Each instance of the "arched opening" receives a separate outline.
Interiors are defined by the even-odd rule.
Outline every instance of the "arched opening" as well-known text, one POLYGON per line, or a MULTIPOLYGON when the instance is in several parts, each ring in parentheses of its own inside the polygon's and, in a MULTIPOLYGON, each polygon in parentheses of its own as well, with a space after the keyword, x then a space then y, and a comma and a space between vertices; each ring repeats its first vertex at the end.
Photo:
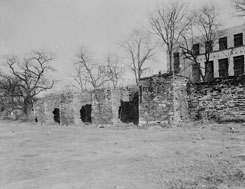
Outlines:
POLYGON ((53 117, 55 122, 59 123, 60 125, 60 112, 59 108, 54 108, 53 114, 54 116, 53 117))
POLYGON ((80 110, 80 117, 82 121, 82 122, 87 123, 92 123, 91 112, 92 111, 91 104, 85 104, 87 105, 83 106, 82 107, 80 110))

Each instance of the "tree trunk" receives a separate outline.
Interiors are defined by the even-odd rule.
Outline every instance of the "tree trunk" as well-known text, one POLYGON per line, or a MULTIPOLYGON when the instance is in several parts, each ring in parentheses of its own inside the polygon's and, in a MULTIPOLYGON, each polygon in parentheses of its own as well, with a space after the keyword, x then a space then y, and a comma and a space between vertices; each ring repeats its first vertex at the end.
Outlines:
POLYGON ((27 99, 24 99, 23 110, 24 116, 23 114, 23 119, 26 121, 31 121, 32 117, 32 108, 33 106, 29 98, 25 98, 27 99))
POLYGON ((172 52, 169 51, 168 53, 169 59, 169 64, 170 68, 169 66, 169 71, 171 74, 173 70, 172 69, 172 52))

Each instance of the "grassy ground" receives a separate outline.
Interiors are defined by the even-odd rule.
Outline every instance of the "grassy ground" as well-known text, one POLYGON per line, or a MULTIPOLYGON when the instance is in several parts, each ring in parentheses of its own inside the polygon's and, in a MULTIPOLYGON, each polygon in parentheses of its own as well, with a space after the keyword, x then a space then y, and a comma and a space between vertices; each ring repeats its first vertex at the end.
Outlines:
POLYGON ((97 128, 92 126, 82 127, 72 127, 40 125, 6 121, 1 121, 0 126, 0 189, 8 189, 111 189, 200 189, 240 189, 245 188, 245 127, 240 124, 208 124, 204 125, 196 124, 189 124, 175 128, 160 128, 140 129, 133 127, 115 127, 97 128))

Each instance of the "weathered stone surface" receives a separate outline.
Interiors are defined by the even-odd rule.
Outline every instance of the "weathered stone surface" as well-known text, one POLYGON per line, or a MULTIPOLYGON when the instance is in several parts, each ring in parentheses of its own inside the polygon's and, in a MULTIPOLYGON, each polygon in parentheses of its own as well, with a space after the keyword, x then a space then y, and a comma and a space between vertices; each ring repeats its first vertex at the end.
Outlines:
POLYGON ((74 117, 73 100, 73 94, 71 92, 67 92, 69 93, 61 94, 60 103, 60 122, 63 126, 64 125, 74 124, 74 117))
POLYGON ((168 122, 169 123, 177 123, 181 121, 181 120, 185 120, 189 118, 188 105, 187 90, 187 79, 183 77, 175 75, 174 78, 172 74, 161 74, 150 77, 142 79, 140 82, 140 89, 141 95, 140 93, 139 116, 139 120, 140 124, 144 124, 148 123, 152 124, 159 123, 159 124, 168 122))
POLYGON ((36 101, 34 105, 34 113, 36 118, 38 122, 43 123, 55 123, 54 118, 53 112, 55 108, 59 108, 60 106, 60 95, 58 94, 52 94, 36 101))
POLYGON ((99 90, 95 90, 92 94, 92 122, 96 124, 102 124, 111 123, 113 117, 112 114, 112 107, 111 94, 111 90, 109 89, 97 89, 99 90))
POLYGON ((59 120, 61 125, 68 125, 72 124, 81 125, 86 124, 82 122, 80 112, 83 106, 89 105, 93 124, 110 124, 117 125, 121 122, 128 123, 132 122, 142 124, 171 124, 176 125, 191 118, 191 120, 235 121, 240 121, 245 122, 245 76, 239 77, 231 77, 224 79, 217 79, 212 82, 194 84, 188 83, 187 79, 181 76, 168 74, 162 74, 140 80, 139 96, 138 93, 138 88, 131 89, 127 88, 114 90, 115 89, 101 89, 90 92, 77 93, 67 92, 59 94, 52 94, 38 100, 34 103, 34 113, 38 121, 42 123, 55 123, 54 118, 54 110, 59 113, 59 120))
POLYGON ((77 125, 84 125, 84 123, 82 122, 80 113, 82 106, 88 105, 92 104, 92 93, 88 92, 83 92, 79 93, 74 93, 73 96, 73 103, 72 101, 73 107, 73 115, 74 123, 77 125))
POLYGON ((92 123, 97 124, 112 124, 116 125, 119 121, 119 108, 123 102, 128 102, 132 101, 133 93, 128 89, 99 89, 91 92, 87 91, 86 92, 76 93, 68 91, 58 94, 51 94, 37 100, 34 105, 34 113, 36 117, 38 122, 43 123, 55 123, 55 118, 57 121, 57 116, 58 116, 59 124, 62 125, 69 125, 73 124, 78 125, 83 125, 88 123, 82 123, 80 112, 83 106, 90 105, 92 110, 91 115, 92 119, 92 123), (54 110, 58 112, 58 115, 55 115, 54 114, 54 110), (53 117, 56 116, 56 118, 53 117))
POLYGON ((240 77, 231 77, 224 79, 217 79, 212 82, 207 83, 191 84, 190 83, 188 91, 189 96, 189 100, 188 100, 191 119, 194 120, 198 120, 202 119, 213 120, 220 122, 225 121, 245 121, 245 107, 244 109, 245 103, 245 77, 244 76, 240 77))

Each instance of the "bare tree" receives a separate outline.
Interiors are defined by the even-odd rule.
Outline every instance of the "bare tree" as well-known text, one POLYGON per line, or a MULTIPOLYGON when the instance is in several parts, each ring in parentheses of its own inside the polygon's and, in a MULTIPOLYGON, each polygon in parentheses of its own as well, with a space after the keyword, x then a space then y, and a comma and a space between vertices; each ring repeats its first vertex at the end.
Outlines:
POLYGON ((76 78, 78 83, 83 87, 85 83, 86 84, 90 84, 93 89, 98 89, 104 86, 105 83, 109 81, 109 80, 106 74, 99 71, 99 64, 97 63, 96 62, 93 56, 93 54, 88 48, 83 46, 84 47, 81 47, 79 52, 77 55, 77 62, 75 63, 77 74, 75 78, 76 78))
POLYGON ((190 66, 192 69, 192 75, 193 79, 195 82, 199 82, 200 76, 203 82, 205 80, 205 76, 202 71, 203 67, 202 69, 200 62, 198 62, 198 58, 200 49, 200 43, 203 43, 202 37, 201 37, 197 35, 201 35, 199 32, 198 28, 197 30, 197 20, 198 14, 197 16, 197 11, 192 11, 187 17, 187 21, 189 22, 189 26, 186 30, 185 33, 181 34, 181 40, 182 41, 178 42, 178 46, 182 51, 182 55, 184 58, 184 60, 188 60, 192 63, 189 65, 184 65, 187 66, 183 68, 183 70, 188 69, 190 66), (198 48, 196 50, 194 47, 195 44, 198 44, 198 48))
POLYGON ((216 43, 219 35, 219 29, 220 23, 218 23, 217 16, 218 18, 218 13, 217 8, 213 5, 204 5, 198 10, 197 15, 197 26, 200 32, 203 39, 202 40, 202 45, 203 43, 205 52, 204 51, 205 59, 205 81, 209 80, 211 77, 211 80, 213 76, 209 76, 213 74, 214 73, 210 73, 211 70, 209 70, 210 64, 210 56, 213 50, 213 46, 215 46, 215 41, 216 43))
POLYGON ((197 75, 202 78, 203 81, 207 81, 213 78, 213 74, 210 69, 210 56, 213 50, 213 48, 217 42, 218 37, 223 34, 219 31, 220 25, 218 18, 218 11, 214 5, 204 5, 199 9, 193 12, 189 18, 189 22, 191 27, 188 28, 188 35, 186 31, 185 35, 181 35, 182 41, 179 46, 182 50, 182 54, 185 58, 190 60, 193 66, 197 72, 197 75), (204 50, 205 63, 205 67, 201 67, 201 63, 197 60, 199 53, 195 52, 200 49, 193 48, 195 44, 199 44, 204 50), (204 72, 201 70, 205 70, 204 72))
POLYGON ((5 110, 11 111, 16 110, 22 110, 23 98, 22 89, 21 91, 20 84, 20 80, 15 77, 1 73, 0 76, 0 106, 5 110))
POLYGON ((179 41, 180 36, 184 33, 189 24, 185 19, 187 12, 188 12, 186 7, 187 7, 185 3, 180 1, 175 1, 168 4, 165 4, 161 6, 159 4, 156 9, 152 11, 149 17, 149 23, 152 29, 154 34, 155 34, 160 38, 163 43, 163 44, 167 46, 167 50, 169 62, 169 70, 170 72, 174 71, 173 68, 173 53, 175 45, 175 43, 179 41))
MULTIPOLYGON (((49 53, 46 52, 36 51, 22 59, 20 59, 16 56, 8 56, 5 58, 7 66, 10 72, 10 75, 5 77, 13 88, 15 90, 19 93, 12 93, 15 95, 20 95, 23 100, 21 108, 25 116, 25 119, 29 120, 30 118, 34 98, 41 92, 52 88, 54 84, 54 81, 49 80, 45 73, 55 70, 50 66, 50 62, 53 60, 53 56, 49 53)), ((14 96, 15 100, 17 100, 17 96, 14 96)), ((4 91, 7 92, 9 91, 4 91)))
POLYGON ((119 59, 117 55, 108 55, 106 59, 106 65, 104 66, 105 72, 105 73, 112 84, 113 88, 116 89, 118 87, 119 81, 122 77, 124 71, 123 67, 119 67, 119 59))
POLYGON ((83 70, 82 66, 78 65, 75 65, 75 73, 70 75, 70 76, 74 81, 75 83, 71 85, 80 91, 88 90, 87 89, 87 83, 85 79, 83 77, 83 70))
POLYGON ((141 31, 137 30, 135 30, 132 34, 127 37, 121 44, 121 46, 124 50, 128 59, 130 60, 129 68, 132 73, 134 74, 136 83, 138 85, 139 80, 141 79, 142 75, 149 67, 145 67, 145 65, 148 61, 152 60, 154 54, 153 54, 155 47, 155 45, 151 44, 151 40, 149 35, 141 31))
POLYGON ((232 0, 234 4, 234 6, 238 13, 238 16, 240 16, 244 17, 245 15, 245 0, 232 0))

